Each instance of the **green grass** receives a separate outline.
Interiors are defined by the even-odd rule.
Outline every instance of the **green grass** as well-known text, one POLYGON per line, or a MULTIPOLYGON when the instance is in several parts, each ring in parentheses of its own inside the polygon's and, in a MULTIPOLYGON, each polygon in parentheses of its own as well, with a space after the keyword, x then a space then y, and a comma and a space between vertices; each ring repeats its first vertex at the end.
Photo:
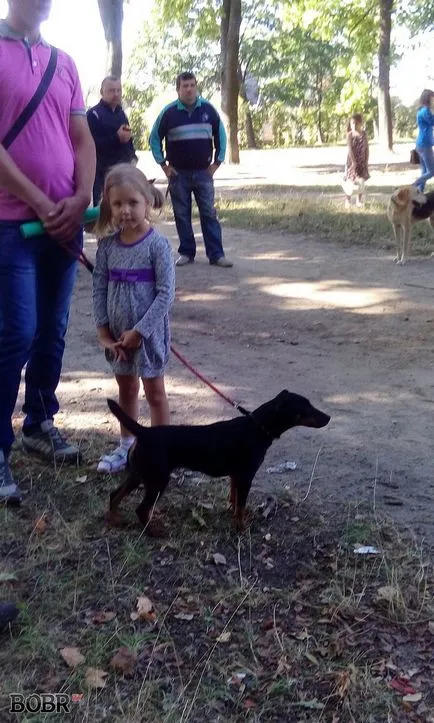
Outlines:
MULTIPOLYGON (((35 723, 62 718, 37 716, 15 717, 8 713, 9 692, 84 692, 82 703, 74 704, 68 721, 91 721, 179 723, 185 721, 295 721, 302 723, 325 721, 368 723, 401 719, 402 699, 388 686, 395 670, 384 665, 387 660, 401 671, 429 669, 431 657, 427 624, 434 614, 429 591, 431 572, 422 549, 366 510, 354 506, 324 517, 310 506, 279 498, 276 516, 263 519, 260 496, 252 494, 251 503, 256 513, 251 528, 237 538, 227 506, 227 482, 197 485, 192 478, 174 480, 159 506, 171 532, 166 540, 144 538, 139 529, 107 530, 102 522, 109 492, 117 482, 99 479, 91 466, 79 471, 88 475, 87 483, 76 483, 77 471, 63 469, 57 478, 39 463, 31 464, 30 473, 40 480, 20 512, 1 510, 0 572, 14 572, 18 580, 1 583, 0 596, 21 601, 21 615, 9 634, 3 635, 0 656, 0 721, 35 723), (110 670, 109 662, 119 647, 126 647, 137 654, 136 672, 129 678, 110 670), (131 620, 138 596, 149 596, 157 613, 157 623, 131 620), (58 652, 62 647, 78 647, 87 660, 75 669, 68 668, 58 652), (90 666, 108 672, 105 689, 88 690, 85 673, 90 666), (356 542, 378 545, 379 556, 359 557, 352 552, 356 542), (397 589, 396 601, 378 600, 378 589, 387 584, 397 589), (102 624, 93 623, 95 612, 115 611, 115 620, 102 624), (35 533, 34 522, 45 511, 48 528, 41 534, 35 533), (218 552, 226 557, 226 565, 215 565, 213 555, 218 552), (221 633, 231 633, 226 642, 218 642, 221 633), (192 615, 191 620, 178 619, 179 613, 192 615)), ((426 700, 410 705, 410 711, 428 703, 428 691, 417 671, 410 681, 426 700)), ((125 513, 133 520, 138 494, 125 501, 125 513)), ((104 440, 95 440, 93 455, 97 457, 104 440)))
MULTIPOLYGON (((392 249, 395 245, 392 228, 386 216, 387 197, 393 191, 392 187, 378 187, 370 188, 365 209, 345 209, 341 190, 337 187, 330 189, 296 188, 278 186, 266 187, 247 189, 242 192, 226 192, 219 195, 217 206, 221 222, 229 227, 314 236, 317 241, 331 241, 348 246, 359 245, 368 245, 379 248, 392 249)), ((434 251, 434 236, 431 229, 427 223, 419 223, 412 228, 413 255, 428 255, 434 251)))

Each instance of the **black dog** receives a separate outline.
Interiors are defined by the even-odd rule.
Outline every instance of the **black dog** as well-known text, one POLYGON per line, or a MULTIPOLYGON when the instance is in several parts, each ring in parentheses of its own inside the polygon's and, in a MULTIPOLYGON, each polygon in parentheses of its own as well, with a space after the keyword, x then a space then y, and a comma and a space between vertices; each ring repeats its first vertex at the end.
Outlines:
POLYGON ((417 203, 413 202, 412 217, 412 221, 416 222, 420 220, 428 220, 432 227, 434 227, 434 192, 432 191, 425 194, 426 198, 426 202, 422 204, 417 203))
POLYGON ((149 525, 152 508, 167 486, 171 472, 176 468, 185 468, 201 472, 213 477, 230 476, 230 502, 236 519, 237 529, 242 530, 244 526, 246 502, 254 476, 264 459, 267 450, 282 433, 295 426, 319 428, 328 425, 330 416, 314 408, 305 397, 284 390, 272 400, 264 404, 246 416, 202 426, 161 426, 146 428, 133 421, 113 400, 107 399, 109 408, 125 428, 136 437, 136 442, 130 451, 128 476, 124 483, 110 495, 109 523, 115 525, 120 523, 118 508, 122 499, 141 484, 145 485, 145 497, 136 510, 139 520, 146 528, 148 534, 155 534, 149 525))

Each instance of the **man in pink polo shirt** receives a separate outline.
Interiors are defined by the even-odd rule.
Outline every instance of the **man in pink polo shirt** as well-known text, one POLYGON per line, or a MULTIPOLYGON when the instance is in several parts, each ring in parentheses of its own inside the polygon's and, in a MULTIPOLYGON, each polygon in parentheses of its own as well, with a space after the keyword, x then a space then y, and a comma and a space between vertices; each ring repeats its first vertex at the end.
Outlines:
POLYGON ((76 69, 71 57, 59 50, 55 72, 47 92, 33 115, 7 150, 1 143, 37 89, 50 59, 51 48, 40 36, 40 23, 47 19, 51 8, 51 0, 8 0, 9 10, 7 19, 0 22, 0 502, 20 504, 21 493, 11 473, 7 459, 14 439, 11 420, 17 398, 22 368, 26 365, 23 441, 26 450, 54 461, 77 460, 79 449, 67 442, 52 422, 59 407, 55 393, 60 377, 71 296, 76 273, 75 255, 80 252, 82 245, 81 218, 90 201, 95 172, 95 147, 87 123, 84 103, 76 69), (45 227, 46 235, 26 240, 21 237, 18 226, 25 221, 40 219, 45 227))

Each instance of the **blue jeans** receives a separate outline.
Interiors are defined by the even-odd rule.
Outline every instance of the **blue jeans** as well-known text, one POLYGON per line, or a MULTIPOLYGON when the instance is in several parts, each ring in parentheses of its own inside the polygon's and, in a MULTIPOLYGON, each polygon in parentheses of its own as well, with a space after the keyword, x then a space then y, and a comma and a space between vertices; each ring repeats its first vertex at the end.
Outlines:
MULTIPOLYGON (((71 297, 76 274, 76 260, 52 239, 46 235, 28 239, 21 238, 18 222, 0 222, 0 448, 8 455, 14 438, 11 421, 17 399, 22 369, 27 364, 25 376, 24 430, 31 432, 44 420, 53 418, 59 407, 55 393, 60 377, 71 297)), ((74 250, 80 251, 82 247, 82 231, 75 240, 74 250)))
POLYGON ((196 245, 192 225, 192 193, 194 196, 198 207, 206 255, 210 261, 214 261, 223 256, 222 237, 221 228, 214 205, 214 185, 212 175, 206 170, 198 170, 192 171, 178 170, 176 175, 171 177, 169 187, 178 235, 180 240, 179 253, 194 259, 196 252, 196 245))
POLYGON ((420 158, 421 176, 413 184, 418 187, 421 191, 424 191, 425 185, 428 179, 434 176, 434 155, 432 146, 425 147, 421 147, 415 146, 420 158))

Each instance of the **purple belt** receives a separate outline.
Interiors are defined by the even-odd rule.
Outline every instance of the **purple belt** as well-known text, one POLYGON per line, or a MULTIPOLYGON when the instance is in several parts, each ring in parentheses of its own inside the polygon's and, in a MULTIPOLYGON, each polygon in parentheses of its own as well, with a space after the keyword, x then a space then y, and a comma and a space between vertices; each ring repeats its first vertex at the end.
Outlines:
POLYGON ((155 273, 153 268, 133 269, 123 269, 116 268, 109 270, 108 281, 134 283, 140 282, 151 283, 155 283, 155 273))

